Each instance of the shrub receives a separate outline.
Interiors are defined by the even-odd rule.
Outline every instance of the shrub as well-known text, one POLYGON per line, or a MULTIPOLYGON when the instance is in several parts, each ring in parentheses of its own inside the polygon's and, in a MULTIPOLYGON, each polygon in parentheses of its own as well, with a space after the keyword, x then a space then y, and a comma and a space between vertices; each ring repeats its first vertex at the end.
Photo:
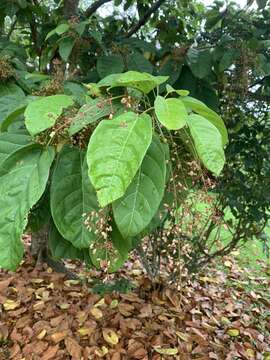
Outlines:
MULTIPOLYGON (((60 94, 49 96, 20 98, 20 104, 2 120, 0 139, 0 182, 1 192, 0 207, 2 211, 0 230, 0 266, 15 271, 23 256, 22 234, 27 226, 39 236, 33 236, 33 249, 40 254, 48 246, 53 258, 77 258, 109 272, 117 270, 123 263, 134 246, 139 246, 141 239, 155 233, 169 213, 176 219, 179 202, 184 193, 183 184, 190 179, 181 172, 181 167, 188 167, 190 161, 198 170, 202 166, 215 177, 221 173, 225 160, 223 148, 227 142, 227 131, 220 117, 201 102, 189 96, 187 91, 177 90, 168 85, 165 96, 158 95, 159 86, 166 81, 168 77, 130 71, 125 73, 109 75, 96 84, 88 84, 89 92, 72 95, 60 94)), ((175 222, 172 234, 181 233, 181 229, 175 222)))

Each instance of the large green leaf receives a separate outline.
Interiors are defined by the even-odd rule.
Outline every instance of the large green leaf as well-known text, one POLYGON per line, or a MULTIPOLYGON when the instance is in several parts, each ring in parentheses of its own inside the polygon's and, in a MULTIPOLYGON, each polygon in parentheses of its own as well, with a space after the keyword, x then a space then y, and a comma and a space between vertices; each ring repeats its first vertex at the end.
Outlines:
POLYGON ((122 198, 113 203, 113 210, 114 218, 119 229, 124 238, 133 237, 139 234, 150 222, 157 210, 163 197, 165 187, 166 165, 164 149, 157 136, 155 136, 145 156, 141 166, 138 172, 122 198))
MULTIPOLYGON (((181 74, 182 66, 181 62, 171 58, 164 64, 162 66, 159 70, 159 75, 168 75, 169 77, 167 81, 168 84, 172 85, 176 82, 180 75, 181 74)), ((165 89, 165 84, 162 84, 160 88, 160 93, 162 93, 165 89)))
POLYGON ((73 246, 70 242, 65 240, 58 231, 54 224, 51 224, 50 230, 49 233, 48 245, 52 255, 55 259, 75 259, 84 260, 84 251, 86 250, 79 249, 73 246))
POLYGON ((130 71, 120 74, 112 74, 108 76, 101 80, 98 84, 100 86, 108 86, 112 88, 115 87, 129 87, 137 89, 146 94, 148 93, 161 84, 165 82, 168 78, 168 76, 154 76, 148 73, 132 71, 130 71))
POLYGON ((89 170, 89 177, 97 192, 99 202, 102 208, 123 196, 127 188, 136 174, 140 166, 152 139, 152 124, 150 116, 146 114, 140 115, 128 111, 127 113, 120 115, 112 120, 104 120, 100 122, 91 137, 88 148, 87 159, 89 170))
POLYGON ((24 109, 27 103, 26 102, 26 97, 22 97, 15 95, 5 95, 7 96, 0 97, 0 124, 2 127, 2 123, 6 120, 5 119, 10 116, 15 112, 15 113, 20 112, 24 109))
POLYGON ((12 82, 7 82, 9 83, 1 83, 0 86, 0 97, 1 97, 9 95, 15 96, 15 94, 17 98, 24 98, 25 96, 25 95, 22 89, 16 84, 12 82))
POLYGON ((191 47, 188 52, 187 55, 187 61, 193 74, 198 78, 200 79, 204 78, 210 74, 211 73, 212 63, 211 54, 210 50, 207 49, 199 50, 196 49, 191 47))
POLYGON ((157 96, 155 100, 154 106, 156 115, 158 119, 167 129, 172 130, 176 130, 181 128, 185 126, 188 114, 184 104, 180 99, 171 98, 167 99, 161 96, 157 96))
POLYGON ((97 64, 97 71, 101 79, 111 74, 120 73, 124 70, 124 64, 122 56, 118 55, 111 55, 107 56, 102 56, 98 57, 97 64))
POLYGON ((199 115, 189 115, 188 120, 187 120, 191 135, 193 139, 196 151, 200 159, 206 168, 218 176, 221 172, 223 168, 225 162, 225 158, 222 141, 221 135, 217 128, 210 122, 206 119, 199 115))
POLYGON ((71 37, 69 36, 67 36, 63 38, 59 41, 59 53, 62 59, 66 62, 68 61, 70 55, 75 44, 75 40, 71 37))
POLYGON ((28 146, 31 142, 31 138, 29 135, 5 132, 0 134, 0 167, 3 162, 12 154, 21 148, 28 146))
POLYGON ((23 116, 22 116, 24 112, 27 105, 26 103, 22 104, 17 107, 16 109, 11 111, 3 120, 0 126, 0 131, 3 132, 8 131, 9 127, 16 122, 20 122, 21 125, 24 124, 24 120, 23 116))
POLYGON ((88 230, 84 223, 85 219, 84 215, 89 214, 90 212, 98 210, 98 205, 96 197, 96 193, 88 178, 87 165, 85 159, 85 153, 74 147, 64 146, 59 154, 52 177, 51 190, 51 210, 54 222, 59 231, 64 238, 72 243, 76 248, 87 248, 95 238, 94 233, 88 230))
POLYGON ((59 25, 55 28, 56 29, 51 30, 47 35, 45 39, 45 41, 55 34, 61 35, 66 32, 70 29, 70 25, 67 23, 63 23, 59 25))
POLYGON ((152 74, 153 70, 153 66, 152 65, 141 53, 137 52, 130 54, 127 57, 127 64, 128 70, 131 70, 141 72, 145 72, 151 74, 152 74))
POLYGON ((102 99, 98 98, 93 100, 88 104, 83 105, 80 109, 77 114, 72 121, 70 127, 68 131, 70 136, 72 136, 81 130, 88 125, 110 114, 115 112, 118 107, 108 99, 102 99))
POLYGON ((0 172, 0 187, 1 191, 0 204, 0 267, 12 270, 16 269, 23 257, 23 245, 21 241, 21 237, 27 223, 27 217, 30 210, 33 206, 40 198, 44 192, 49 175, 50 167, 54 157, 54 150, 51 148, 44 150, 39 146, 33 146, 32 148, 28 147, 17 151, 3 163, 0 172))
POLYGON ((54 95, 52 96, 44 97, 29 104, 25 111, 25 123, 29 133, 33 136, 53 126, 58 118, 62 113, 63 109, 73 105, 73 101, 71 96, 65 95, 54 95))
POLYGON ((216 112, 211 109, 201 101, 189 96, 185 96, 187 97, 182 97, 181 99, 187 108, 190 109, 208 120, 218 129, 222 137, 223 145, 226 145, 228 142, 228 135, 227 130, 222 119, 216 112))

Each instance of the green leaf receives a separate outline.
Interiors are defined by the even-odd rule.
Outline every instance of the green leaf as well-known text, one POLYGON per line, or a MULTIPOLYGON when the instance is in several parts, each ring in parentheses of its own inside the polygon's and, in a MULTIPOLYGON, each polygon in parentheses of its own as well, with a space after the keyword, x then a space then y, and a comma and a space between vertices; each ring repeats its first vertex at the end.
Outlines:
POLYGON ((58 25, 55 29, 51 30, 47 35, 45 39, 45 41, 49 39, 49 38, 55 34, 61 35, 69 30, 70 27, 69 24, 65 23, 58 25))
POLYGON ((77 32, 80 37, 82 36, 84 32, 87 25, 89 25, 89 20, 85 20, 87 21, 83 21, 79 23, 74 26, 75 31, 77 32))
POLYGON ((111 87, 112 85, 117 83, 117 81, 121 75, 121 72, 120 74, 116 73, 118 74, 112 74, 107 76, 99 81, 97 84, 98 87, 111 87))
POLYGON ((185 97, 189 95, 189 91, 187 90, 178 90, 174 89, 171 85, 167 84, 166 86, 166 90, 168 94, 172 93, 173 92, 177 93, 178 95, 183 96, 185 97))
POLYGON ((24 98, 25 96, 25 95, 23 91, 19 86, 12 82, 7 82, 9 83, 1 83, 0 86, 0 97, 9 95, 14 96, 16 95, 18 99, 19 98, 24 98))
POLYGON ((77 114, 72 121, 70 127, 68 131, 70 136, 72 136, 81 130, 88 125, 95 122, 100 119, 114 112, 115 107, 113 107, 112 102, 108 99, 102 99, 98 98, 93 100, 88 104, 83 105, 80 109, 77 114))
POLYGON ((54 158, 54 150, 51 148, 44 150, 39 146, 19 150, 7 159, 2 165, 0 173, 0 186, 1 190, 0 205, 1 212, 0 221, 0 267, 15 271, 23 256, 23 245, 21 241, 22 234, 27 223, 27 217, 30 210, 33 206, 40 198, 44 192, 49 175, 50 167, 54 158))
POLYGON ((2 166, 1 165, 10 155, 14 153, 18 150, 24 147, 29 145, 31 142, 31 137, 27 135, 23 134, 17 134, 6 132, 4 133, 0 133, 0 167, 2 166))
POLYGON ((235 60, 237 57, 237 51, 234 49, 223 49, 223 54, 218 65, 218 68, 219 72, 223 72, 226 69, 231 65, 232 65, 235 60))
POLYGON ((124 238, 133 237, 139 234, 151 221, 158 209, 164 194, 165 185, 166 169, 165 155, 163 147, 159 139, 156 135, 147 151, 141 166, 138 172, 122 198, 113 203, 113 210, 114 218, 119 229, 124 238))
POLYGON ((118 270, 124 263, 128 258, 128 252, 130 244, 129 245, 128 239, 123 239, 122 235, 114 224, 112 224, 111 240, 100 238, 90 247, 89 251, 91 259, 93 263, 96 268, 101 268, 101 262, 107 262, 108 270, 110 273, 118 270), (114 245, 109 247, 107 246, 110 242, 114 245))
MULTIPOLYGON (((182 70, 182 65, 180 61, 179 60, 177 61, 173 59, 169 59, 160 69, 159 71, 159 75, 168 75, 169 77, 167 81, 168 84, 172 85, 176 82, 180 75, 182 70)), ((161 94, 165 89, 164 83, 161 87, 160 92, 161 94)))
POLYGON ((63 38, 59 41, 59 53, 62 59, 66 62, 68 61, 70 55, 75 44, 75 40, 72 38, 68 36, 63 38))
POLYGON ((146 94, 148 93, 161 84, 165 82, 168 78, 168 76, 154 76, 150 74, 133 71, 129 71, 121 74, 112 74, 108 76, 101 80, 98 84, 100 86, 107 86, 112 88, 115 87, 129 87, 137 89, 146 94))
POLYGON ((35 72, 37 73, 27 73, 24 78, 26 79, 24 80, 31 80, 33 83, 45 81, 50 79, 50 77, 51 76, 47 75, 41 73, 35 72))
POLYGON ((212 172, 217 176, 221 173, 225 162, 225 158, 222 141, 221 135, 217 128, 210 122, 206 119, 199 115, 189 115, 187 120, 191 135, 194 142, 195 148, 198 156, 206 168, 212 172))
POLYGON ((158 119, 167 129, 172 130, 176 130, 181 128, 186 125, 187 116, 188 116, 184 103, 179 99, 172 98, 166 99, 158 95, 155 100, 154 106, 156 115, 158 119))
POLYGON ((54 126, 57 119, 62 113, 63 109, 73 105, 73 101, 71 96, 65 95, 54 95, 52 96, 44 97, 29 104, 25 111, 25 121, 26 127, 31 135, 34 136, 43 131, 54 126))
POLYGON ((194 112, 200 115, 210 121, 219 131, 222 137, 223 146, 225 146, 228 142, 228 135, 227 130, 221 117, 214 111, 207 106, 202 102, 192 97, 187 96, 189 97, 185 97, 181 98, 186 107, 190 109, 194 112))
POLYGON ((200 79, 204 78, 210 74, 211 72, 212 63, 211 54, 209 50, 199 50, 192 48, 190 48, 187 54, 187 61, 194 76, 200 79))
POLYGON ((12 111, 5 117, 0 126, 0 132, 3 132, 8 131, 8 130, 10 126, 11 125, 17 121, 20 121, 22 125, 24 122, 24 120, 22 116, 24 112, 27 105, 27 103, 23 103, 19 105, 18 106, 15 110, 12 111))
POLYGON ((140 72, 144 72, 152 74, 153 70, 153 66, 152 65, 143 55, 138 52, 134 52, 136 53, 129 54, 127 57, 127 66, 128 70, 131 70, 140 72))
POLYGON ((90 179, 97 192, 99 202, 102 208, 123 196, 127 188, 136 174, 140 166, 152 139, 152 124, 150 116, 146 114, 140 115, 131 112, 127 112, 111 120, 105 120, 101 121, 90 138, 87 155, 87 159, 90 179))
POLYGON ((55 225, 51 224, 48 241, 48 245, 52 255, 54 259, 70 259, 77 260, 75 259, 84 260, 84 250, 79 249, 73 246, 70 242, 65 240, 58 231, 55 225))
POLYGON ((174 194, 168 191, 166 191, 159 207, 159 208, 155 214, 151 221, 148 225, 143 231, 140 235, 140 239, 152 233, 158 229, 163 227, 165 222, 168 217, 170 209, 173 205, 174 198, 175 198, 174 194))
POLYGON ((98 57, 97 64, 97 71, 101 79, 111 74, 117 73, 121 73, 124 69, 124 64, 122 56, 118 55, 110 55, 108 56, 102 56, 98 57))
MULTIPOLYGON (((25 97, 19 97, 16 95, 5 95, 7 96, 0 97, 0 123, 1 127, 2 127, 2 123, 9 117, 15 114, 17 114, 21 112, 25 107, 27 103, 25 97)), ((2 128, 1 128, 2 132, 3 131, 2 128)))
POLYGON ((63 237, 70 242, 77 248, 87 248, 95 239, 94 233, 88 230, 84 223, 86 215, 93 211, 98 211, 98 205, 95 191, 89 180, 87 170, 87 165, 85 159, 85 152, 79 150, 65 145, 59 154, 52 177, 51 190, 51 210, 54 222, 58 230, 63 237))

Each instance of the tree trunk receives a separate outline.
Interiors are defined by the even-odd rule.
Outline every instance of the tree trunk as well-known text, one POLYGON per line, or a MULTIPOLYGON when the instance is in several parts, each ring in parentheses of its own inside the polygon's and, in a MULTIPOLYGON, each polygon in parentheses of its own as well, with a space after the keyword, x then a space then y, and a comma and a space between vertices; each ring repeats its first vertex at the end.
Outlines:
POLYGON ((78 15, 78 10, 79 0, 65 0, 64 3, 63 14, 66 19, 70 19, 73 15, 74 16, 78 15))
POLYGON ((47 252, 48 241, 49 231, 49 223, 47 223, 37 232, 32 234, 31 241, 31 246, 30 251, 32 256, 37 259, 37 265, 41 264, 44 260, 43 258, 47 252))
POLYGON ((50 252, 48 246, 49 233, 50 225, 51 224, 47 223, 37 232, 32 234, 30 252, 32 256, 36 259, 36 266, 41 266, 44 262, 55 271, 60 273, 64 273, 68 279, 78 279, 77 275, 67 269, 64 264, 60 261, 55 260, 50 256, 50 252))

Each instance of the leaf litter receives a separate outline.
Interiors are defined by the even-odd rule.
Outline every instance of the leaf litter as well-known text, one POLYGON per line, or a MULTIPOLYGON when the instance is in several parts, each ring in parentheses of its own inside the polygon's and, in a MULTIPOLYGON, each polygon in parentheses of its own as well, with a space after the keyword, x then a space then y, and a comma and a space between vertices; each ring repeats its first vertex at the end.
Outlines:
MULTIPOLYGON (((114 360, 129 359, 157 360, 162 359, 176 359, 185 360, 192 359, 205 360, 209 359, 226 360, 243 359, 270 360, 270 283, 266 264, 262 263, 259 275, 239 266, 233 257, 227 257, 225 266, 211 266, 192 280, 187 280, 180 290, 175 286, 153 286, 145 274, 138 260, 128 264, 118 275, 127 279, 135 285, 131 291, 126 293, 94 294, 86 283, 66 280, 64 275, 53 272, 50 268, 37 269, 28 256, 16 273, 0 271, 0 360, 10 359, 15 360, 110 359, 114 360)), ((91 279, 102 275, 93 270, 85 274, 91 279)))

